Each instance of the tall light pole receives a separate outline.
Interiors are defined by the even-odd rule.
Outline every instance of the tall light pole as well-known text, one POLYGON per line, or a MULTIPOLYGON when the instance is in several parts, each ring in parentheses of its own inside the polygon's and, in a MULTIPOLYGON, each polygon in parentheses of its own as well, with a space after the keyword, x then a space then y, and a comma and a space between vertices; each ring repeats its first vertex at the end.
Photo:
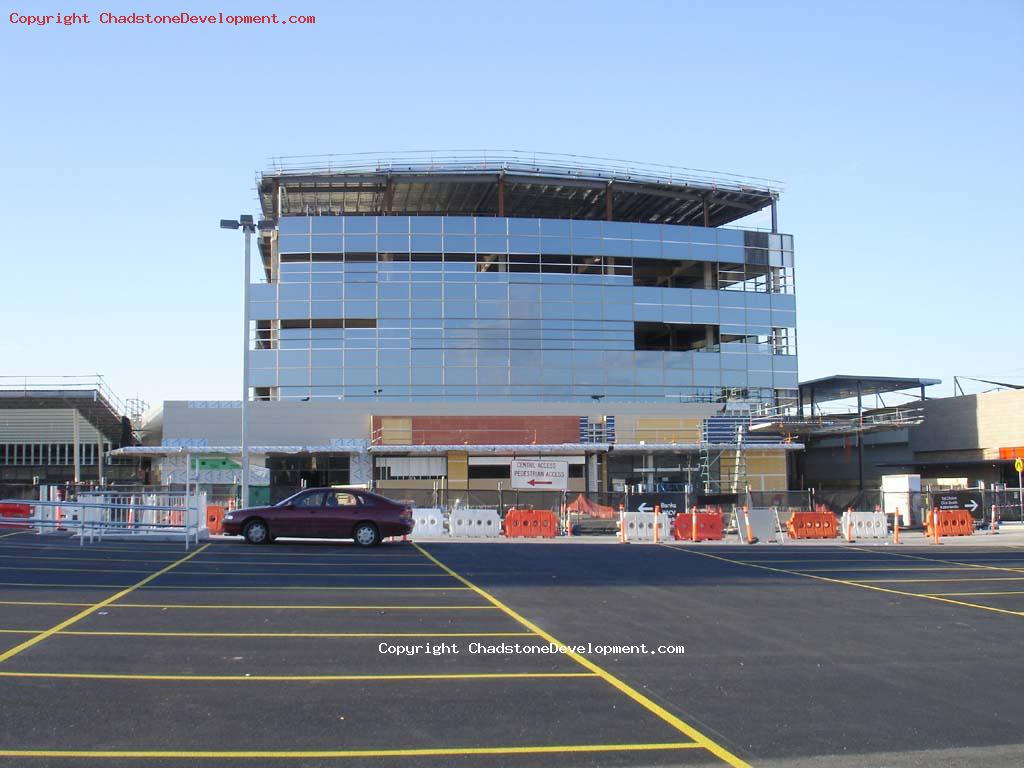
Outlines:
POLYGON ((243 297, 243 319, 244 325, 243 344, 241 421, 241 463, 242 467, 241 496, 241 508, 249 507, 249 454, 248 421, 247 415, 249 398, 249 348, 250 314, 249 303, 251 244, 251 235, 257 230, 252 215, 240 215, 238 220, 220 220, 220 228, 225 229, 242 229, 244 234, 244 274, 243 297))

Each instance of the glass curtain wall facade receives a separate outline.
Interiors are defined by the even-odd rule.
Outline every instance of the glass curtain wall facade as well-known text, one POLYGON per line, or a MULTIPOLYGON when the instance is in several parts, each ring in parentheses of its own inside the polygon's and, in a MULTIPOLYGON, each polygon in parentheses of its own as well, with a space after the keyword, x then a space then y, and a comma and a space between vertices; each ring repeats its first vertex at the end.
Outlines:
POLYGON ((526 218, 419 216, 310 216, 279 219, 266 283, 251 285, 250 309, 255 331, 251 352, 251 381, 257 399, 503 400, 687 402, 735 397, 768 403, 790 401, 797 387, 793 243, 791 235, 689 226, 526 218))

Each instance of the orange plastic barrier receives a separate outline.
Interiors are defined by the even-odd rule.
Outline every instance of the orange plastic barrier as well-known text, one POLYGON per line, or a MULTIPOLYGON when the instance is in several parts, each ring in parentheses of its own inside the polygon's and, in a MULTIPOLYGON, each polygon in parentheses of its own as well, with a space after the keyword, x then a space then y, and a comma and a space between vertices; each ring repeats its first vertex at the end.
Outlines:
POLYGON ((794 539, 828 539, 835 538, 838 534, 838 527, 835 515, 830 512, 822 512, 793 512, 787 523, 788 536, 794 539))
MULTIPOLYGON (((0 518, 30 518, 32 514, 32 506, 28 504, 21 504, 5 503, 0 505, 0 518)), ((6 522, 0 524, 0 529, 31 529, 31 525, 6 522)))
POLYGON ((717 512, 701 511, 703 512, 681 512, 676 515, 673 527, 673 537, 677 540, 699 541, 712 540, 722 540, 724 536, 724 516, 717 512))
POLYGON ((223 533, 223 525, 224 507, 215 505, 207 505, 207 528, 210 534, 214 535, 223 533))
POLYGON ((554 538, 558 532, 558 518, 552 510, 518 509, 508 509, 504 522, 504 536, 511 538, 517 537, 534 538, 554 538))
MULTIPOLYGON (((974 520, 969 511, 964 510, 937 511, 938 523, 938 536, 962 536, 973 535, 975 527, 974 520)), ((937 512, 928 513, 926 523, 926 530, 927 536, 935 538, 936 533, 932 522, 937 512)))

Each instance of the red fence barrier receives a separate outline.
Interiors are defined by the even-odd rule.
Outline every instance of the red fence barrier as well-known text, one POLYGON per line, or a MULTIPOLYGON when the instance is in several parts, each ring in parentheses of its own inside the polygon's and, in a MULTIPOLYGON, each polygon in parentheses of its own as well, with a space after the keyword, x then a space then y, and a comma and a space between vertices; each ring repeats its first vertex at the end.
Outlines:
MULTIPOLYGON (((0 518, 30 518, 32 515, 32 506, 28 504, 5 503, 0 505, 0 518)), ((31 529, 32 525, 24 524, 12 523, 7 520, 0 524, 0 529, 19 529, 17 530, 31 529)))
POLYGON ((722 540, 724 536, 724 517, 721 513, 713 512, 697 512, 677 513, 673 527, 673 537, 677 540, 686 540, 695 542, 709 540, 722 540))
POLYGON ((550 510, 518 509, 508 509, 504 522, 504 536, 511 538, 517 537, 534 538, 552 538, 558 535, 558 520, 554 512, 550 510))
POLYGON ((839 532, 835 515, 830 512, 793 512, 787 522, 788 535, 794 539, 828 539, 835 538, 839 532))

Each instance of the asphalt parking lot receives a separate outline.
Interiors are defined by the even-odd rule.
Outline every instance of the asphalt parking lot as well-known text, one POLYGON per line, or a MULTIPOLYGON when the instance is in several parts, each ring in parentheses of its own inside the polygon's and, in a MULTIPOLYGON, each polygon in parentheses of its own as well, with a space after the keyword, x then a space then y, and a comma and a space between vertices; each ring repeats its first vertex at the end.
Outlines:
POLYGON ((1019 766, 1024 758, 1024 705, 1019 692, 1024 651, 1024 548, 1010 546, 750 546, 612 545, 569 541, 393 543, 368 551, 343 543, 280 543, 263 548, 222 540, 185 553, 180 544, 106 543, 81 548, 69 540, 24 533, 0 537, 0 766, 252 766, 273 764, 369 766, 934 765, 1019 766), (581 646, 579 653, 540 653, 549 644, 581 646), (652 652, 681 644, 686 653, 652 652))

